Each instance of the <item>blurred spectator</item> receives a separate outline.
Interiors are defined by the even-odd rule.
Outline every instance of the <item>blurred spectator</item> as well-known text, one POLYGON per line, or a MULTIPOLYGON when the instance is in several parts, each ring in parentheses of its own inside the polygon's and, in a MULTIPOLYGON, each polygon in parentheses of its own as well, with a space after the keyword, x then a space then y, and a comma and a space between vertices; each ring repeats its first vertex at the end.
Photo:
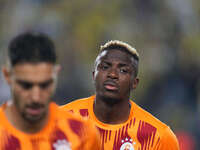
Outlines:
POLYGON ((176 132, 176 135, 178 139, 180 147, 180 150, 195 150, 195 140, 193 136, 192 136, 188 133, 184 131, 178 131, 180 132, 176 132))

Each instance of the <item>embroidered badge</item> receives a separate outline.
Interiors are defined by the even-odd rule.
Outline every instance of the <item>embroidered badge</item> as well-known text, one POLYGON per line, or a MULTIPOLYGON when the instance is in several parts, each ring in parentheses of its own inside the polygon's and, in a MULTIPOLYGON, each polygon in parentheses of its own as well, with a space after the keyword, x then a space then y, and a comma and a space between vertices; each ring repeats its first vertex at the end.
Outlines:
POLYGON ((134 149, 133 145, 137 143, 133 142, 133 140, 131 139, 126 138, 120 142, 122 142, 121 148, 120 146, 120 150, 134 150, 134 149))
POLYGON ((53 146, 55 149, 56 150, 71 150, 70 143, 68 142, 64 139, 62 140, 57 140, 53 145, 53 146))

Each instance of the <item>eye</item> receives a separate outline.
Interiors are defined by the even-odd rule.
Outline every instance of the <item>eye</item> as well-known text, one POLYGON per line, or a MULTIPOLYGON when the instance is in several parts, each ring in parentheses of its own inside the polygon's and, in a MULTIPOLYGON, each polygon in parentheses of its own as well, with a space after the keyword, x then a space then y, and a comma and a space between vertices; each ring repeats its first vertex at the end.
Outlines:
POLYGON ((28 82, 20 81, 18 81, 18 83, 23 89, 28 90, 32 88, 33 86, 33 84, 28 82))
POLYGON ((109 65, 104 63, 102 65, 101 63, 99 67, 101 68, 99 69, 105 70, 109 68, 109 65))
POLYGON ((39 85, 41 89, 45 89, 49 87, 53 82, 53 80, 48 81, 43 83, 40 83, 39 85))
POLYGON ((128 71, 129 70, 125 68, 121 68, 120 71, 122 73, 127 73, 128 71))
POLYGON ((104 70, 105 70, 109 67, 107 65, 103 65, 102 68, 104 70))

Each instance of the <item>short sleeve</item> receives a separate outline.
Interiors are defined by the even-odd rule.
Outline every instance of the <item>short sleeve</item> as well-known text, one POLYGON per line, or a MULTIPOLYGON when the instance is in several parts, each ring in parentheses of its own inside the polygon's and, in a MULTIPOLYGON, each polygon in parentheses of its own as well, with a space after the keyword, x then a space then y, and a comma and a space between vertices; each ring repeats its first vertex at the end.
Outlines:
POLYGON ((159 149, 157 150, 180 150, 179 146, 178 141, 175 135, 169 127, 166 127, 163 132, 163 135, 161 137, 160 143, 159 143, 157 148, 159 149))

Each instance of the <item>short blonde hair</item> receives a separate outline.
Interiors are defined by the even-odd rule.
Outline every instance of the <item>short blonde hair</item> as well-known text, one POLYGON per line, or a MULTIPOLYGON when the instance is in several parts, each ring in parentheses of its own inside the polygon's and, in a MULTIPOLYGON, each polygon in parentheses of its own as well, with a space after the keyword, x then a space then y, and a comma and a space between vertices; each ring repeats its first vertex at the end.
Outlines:
POLYGON ((131 54, 137 59, 139 60, 139 55, 136 49, 128 44, 122 41, 116 40, 113 40, 109 41, 100 47, 100 51, 107 50, 115 48, 119 48, 123 49, 131 54))

